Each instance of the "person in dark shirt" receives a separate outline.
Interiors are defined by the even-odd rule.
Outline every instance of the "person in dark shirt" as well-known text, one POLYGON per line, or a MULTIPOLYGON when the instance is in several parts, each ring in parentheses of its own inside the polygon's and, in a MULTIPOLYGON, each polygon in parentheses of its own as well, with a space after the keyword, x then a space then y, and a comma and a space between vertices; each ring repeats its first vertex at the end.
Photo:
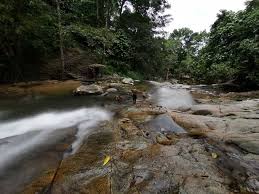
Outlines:
POLYGON ((132 94, 133 104, 136 104, 137 100, 137 91, 136 90, 132 90, 132 94))

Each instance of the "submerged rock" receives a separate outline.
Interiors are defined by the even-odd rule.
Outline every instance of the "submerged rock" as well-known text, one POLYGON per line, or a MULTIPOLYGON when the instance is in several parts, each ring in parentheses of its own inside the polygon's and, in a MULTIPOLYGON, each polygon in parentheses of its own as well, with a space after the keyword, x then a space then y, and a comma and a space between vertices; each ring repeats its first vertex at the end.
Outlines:
POLYGON ((166 133, 170 133, 182 134, 186 133, 186 131, 176 123, 174 121, 168 114, 163 114, 156 117, 156 118, 150 121, 145 124, 145 127, 151 129, 149 130, 159 132, 166 133))
POLYGON ((82 85, 79 87, 74 91, 74 95, 90 95, 95 94, 99 95, 103 93, 103 91, 102 87, 98 85, 93 84, 91 85, 82 85))

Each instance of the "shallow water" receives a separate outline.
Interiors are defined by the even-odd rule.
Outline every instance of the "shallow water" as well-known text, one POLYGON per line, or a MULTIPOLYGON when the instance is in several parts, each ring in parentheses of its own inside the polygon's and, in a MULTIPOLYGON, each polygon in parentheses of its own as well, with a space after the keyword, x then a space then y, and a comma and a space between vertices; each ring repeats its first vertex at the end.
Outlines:
POLYGON ((190 91, 187 90, 189 86, 181 85, 182 84, 173 85, 167 82, 163 83, 151 82, 155 87, 151 95, 151 100, 158 105, 169 109, 187 109, 194 105, 195 103, 190 92, 190 91))

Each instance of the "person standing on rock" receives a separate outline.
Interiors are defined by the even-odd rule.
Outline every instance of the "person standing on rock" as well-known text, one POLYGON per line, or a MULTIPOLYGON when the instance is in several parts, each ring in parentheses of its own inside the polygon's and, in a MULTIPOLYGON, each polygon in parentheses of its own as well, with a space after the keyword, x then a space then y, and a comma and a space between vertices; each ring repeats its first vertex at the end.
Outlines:
POLYGON ((137 100, 137 91, 136 90, 132 90, 132 94, 133 104, 136 104, 137 100))

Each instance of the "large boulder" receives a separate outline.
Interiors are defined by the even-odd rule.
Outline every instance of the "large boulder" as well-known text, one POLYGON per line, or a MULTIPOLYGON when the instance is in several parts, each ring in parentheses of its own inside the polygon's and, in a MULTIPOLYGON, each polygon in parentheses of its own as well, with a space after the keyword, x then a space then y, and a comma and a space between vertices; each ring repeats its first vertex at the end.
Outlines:
POLYGON ((105 91, 109 93, 115 93, 119 91, 115 88, 110 88, 105 91))
POLYGON ((213 116, 194 115, 186 113, 171 112, 171 116, 174 120, 177 123, 182 127, 192 133, 201 132, 209 132, 215 130, 216 130, 219 132, 224 132, 226 126, 225 122, 223 122, 222 118, 212 117, 213 116))
POLYGON ((220 111, 220 107, 219 105, 203 104, 196 104, 198 105, 193 105, 191 108, 191 110, 192 114, 197 115, 204 115, 204 116, 208 115, 219 116, 221 115, 220 111))
POLYGON ((134 80, 131 78, 124 78, 122 81, 122 83, 127 84, 134 85, 134 80))
POLYGON ((103 93, 103 91, 102 87, 98 85, 93 84, 91 85, 82 85, 79 87, 74 91, 74 95, 99 95, 103 93))
POLYGON ((102 96, 107 96, 109 94, 115 94, 119 91, 115 88, 108 88, 105 93, 102 94, 102 96))

